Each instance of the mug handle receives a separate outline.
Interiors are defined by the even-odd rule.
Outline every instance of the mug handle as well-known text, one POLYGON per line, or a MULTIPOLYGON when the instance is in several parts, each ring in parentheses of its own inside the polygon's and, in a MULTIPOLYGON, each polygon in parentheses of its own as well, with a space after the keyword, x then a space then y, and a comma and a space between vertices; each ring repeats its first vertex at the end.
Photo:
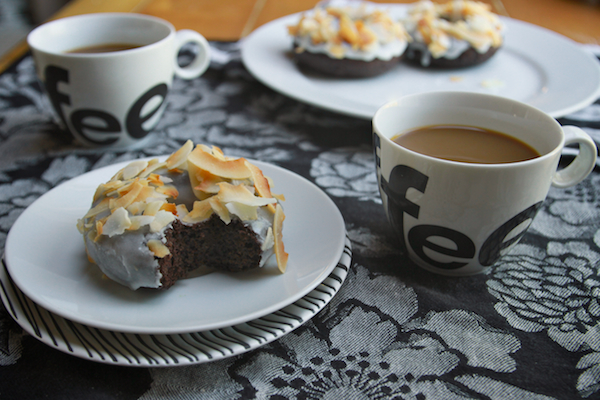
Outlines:
POLYGON ((556 172, 552 181, 552 185, 559 188, 564 188, 575 185, 583 180, 593 169, 595 165, 597 156, 597 148, 595 143, 591 137, 580 128, 573 126, 562 126, 565 137, 565 141, 564 146, 575 143, 579 144, 579 153, 571 163, 566 167, 556 172))
POLYGON ((183 29, 176 32, 175 41, 176 45, 175 60, 175 66, 174 70, 177 77, 184 79, 193 79, 203 74, 210 64, 210 47, 206 39, 202 35, 195 31, 186 29, 183 29), (181 67, 177 62, 177 56, 183 46, 190 42, 199 45, 199 50, 191 64, 184 67, 181 67))

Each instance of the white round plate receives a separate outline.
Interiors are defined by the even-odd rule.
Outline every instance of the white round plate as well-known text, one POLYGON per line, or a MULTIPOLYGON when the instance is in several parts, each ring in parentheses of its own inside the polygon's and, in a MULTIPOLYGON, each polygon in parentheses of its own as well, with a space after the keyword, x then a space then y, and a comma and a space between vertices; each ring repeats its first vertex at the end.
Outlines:
POLYGON ((13 225, 7 237, 4 258, 9 272, 18 287, 32 300, 49 311, 70 320, 94 327, 113 331, 152 334, 164 334, 206 331, 231 326, 256 319, 280 309, 302 298, 324 280, 336 266, 344 249, 345 237, 345 224, 339 209, 323 191, 306 179, 286 169, 253 160, 274 183, 273 192, 285 194, 284 241, 289 257, 286 273, 281 274, 275 265, 238 273, 214 272, 206 275, 180 281, 170 289, 162 291, 147 289, 131 290, 104 277, 99 268, 87 260, 82 236, 76 228, 76 221, 88 211, 96 187, 109 179, 128 163, 122 163, 89 172, 62 184, 46 193, 26 209, 13 225))
POLYGON ((244 353, 273 341, 292 331, 310 319, 327 305, 340 288, 348 273, 351 261, 351 249, 349 241, 346 237, 346 247, 336 267, 327 278, 312 291, 302 298, 280 310, 257 319, 233 326, 209 331, 164 335, 151 335, 110 331, 87 326, 65 319, 44 309, 23 294, 10 278, 4 264, 0 268, 0 296, 7 310, 20 326, 33 337, 48 345, 65 353, 93 361, 116 365, 143 367, 155 367, 196 364, 213 361, 244 353))
MULTIPOLYGON (((292 39, 287 32, 286 26, 296 24, 300 14, 294 14, 267 23, 251 33, 242 43, 241 54, 243 63, 254 77, 271 88, 289 97, 322 108, 361 118, 370 119, 381 105, 405 95, 433 91, 464 91, 495 94, 530 104, 554 117, 560 117, 588 106, 600 96, 600 64, 596 58, 573 41, 549 30, 527 23, 508 18, 501 18, 506 27, 504 46, 488 61, 478 66, 456 70, 437 70, 421 68, 400 62, 394 70, 376 77, 361 79, 340 79, 301 72, 291 58, 292 39)), ((385 4, 394 18, 400 18, 406 13, 407 5, 397 5, 385 4)))

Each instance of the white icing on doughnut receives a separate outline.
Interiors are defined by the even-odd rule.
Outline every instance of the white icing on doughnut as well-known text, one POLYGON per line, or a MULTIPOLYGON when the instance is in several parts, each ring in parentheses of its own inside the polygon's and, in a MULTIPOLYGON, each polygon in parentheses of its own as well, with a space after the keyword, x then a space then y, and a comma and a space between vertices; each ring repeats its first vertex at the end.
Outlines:
POLYGON ((336 59, 351 59, 369 61, 376 59, 387 61, 403 54, 407 46, 408 35, 401 23, 392 20, 388 13, 372 3, 364 2, 357 6, 351 6, 346 4, 337 6, 333 3, 329 2, 304 13, 296 25, 288 26, 288 33, 293 36, 297 52, 307 51, 313 53, 325 54, 336 59))

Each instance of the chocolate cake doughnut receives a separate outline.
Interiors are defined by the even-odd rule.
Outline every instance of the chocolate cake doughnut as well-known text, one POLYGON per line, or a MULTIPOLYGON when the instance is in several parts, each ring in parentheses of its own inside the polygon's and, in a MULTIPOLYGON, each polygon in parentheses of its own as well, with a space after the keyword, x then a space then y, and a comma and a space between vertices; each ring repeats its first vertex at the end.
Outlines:
POLYGON ((405 53, 405 60, 423 67, 446 68, 461 68, 480 64, 490 59, 502 45, 503 41, 502 34, 504 27, 497 15, 491 12, 487 4, 474 1, 456 0, 441 4, 436 4, 428 0, 424 0, 412 6, 408 12, 408 17, 404 20, 404 24, 412 39, 405 53))
POLYGON ((288 32, 293 38, 293 51, 294 59, 301 68, 307 68, 332 77, 351 78, 359 78, 375 76, 388 71, 395 67, 401 58, 406 48, 409 36, 401 24, 392 20, 386 12, 372 4, 364 2, 357 6, 336 6, 332 3, 323 6, 319 5, 313 9, 304 13, 297 24, 288 27, 288 32))
POLYGON ((89 259, 97 265, 107 277, 134 290, 141 288, 167 289, 199 267, 236 272, 263 266, 273 255, 281 272, 285 272, 287 257, 282 240, 282 225, 285 217, 280 203, 285 198, 271 194, 271 185, 260 169, 243 158, 236 159, 225 156, 219 148, 193 144, 190 140, 162 163, 158 159, 134 161, 119 171, 107 182, 98 186, 90 210, 78 222, 78 229, 82 233, 89 259))

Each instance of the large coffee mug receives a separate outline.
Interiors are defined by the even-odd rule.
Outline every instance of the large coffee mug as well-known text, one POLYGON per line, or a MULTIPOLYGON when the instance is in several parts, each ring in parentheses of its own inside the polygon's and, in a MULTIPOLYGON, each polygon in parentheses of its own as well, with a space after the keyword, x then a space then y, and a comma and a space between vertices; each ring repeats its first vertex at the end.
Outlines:
POLYGON ((189 30, 176 31, 171 23, 155 17, 131 13, 98 13, 69 17, 52 21, 38 27, 29 34, 27 39, 36 65, 37 72, 56 114, 57 122, 83 144, 97 146, 124 147, 139 145, 158 122, 165 108, 165 100, 172 83, 174 75, 183 79, 193 79, 203 74, 210 64, 210 48, 205 38, 197 32, 189 30), (194 43, 199 50, 191 63, 183 67, 179 65, 177 59, 182 47, 188 43, 194 43))
POLYGON ((571 126, 562 127, 556 120, 536 108, 517 101, 490 95, 461 92, 434 92, 407 96, 385 105, 376 112, 373 119, 373 134, 377 176, 382 201, 389 221, 400 240, 401 249, 419 266, 437 273, 456 276, 476 274, 487 270, 522 237, 547 195, 551 186, 563 188, 577 184, 585 178, 595 166, 597 151, 594 141, 581 129, 571 126), (508 135, 533 148, 539 154, 533 158, 522 161, 489 164, 448 160, 416 152, 396 143, 391 139, 402 133, 430 126, 441 125, 475 127, 508 135), (568 166, 557 169, 563 146, 576 144, 580 147, 578 154, 568 166))

